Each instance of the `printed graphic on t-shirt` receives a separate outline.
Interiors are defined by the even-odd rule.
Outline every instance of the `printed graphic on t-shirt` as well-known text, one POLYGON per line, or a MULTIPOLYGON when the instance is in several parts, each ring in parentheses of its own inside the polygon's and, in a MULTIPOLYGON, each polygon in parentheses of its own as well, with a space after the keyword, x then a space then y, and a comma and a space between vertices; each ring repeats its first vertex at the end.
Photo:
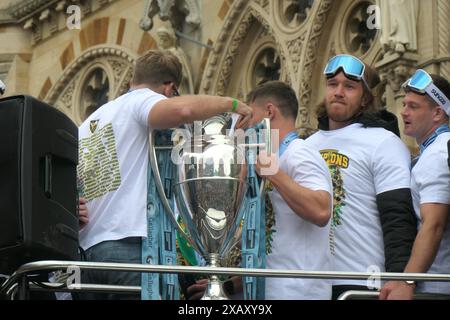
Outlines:
POLYGON ((115 136, 112 124, 108 124, 90 136, 81 140, 79 146, 79 163, 78 167, 79 185, 79 190, 83 191, 81 195, 88 200, 94 199, 102 196, 109 192, 117 190, 121 183, 120 169, 117 154, 115 136))
POLYGON ((334 229, 342 224, 342 212, 343 208, 346 204, 344 199, 346 198, 341 169, 347 169, 349 165, 349 158, 344 155, 339 153, 338 150, 328 149, 319 151, 326 162, 330 172, 332 180, 333 190, 333 215, 332 224, 330 230, 330 248, 333 255, 335 251, 334 234, 334 229))
POLYGON ((90 129, 91 133, 94 133, 97 129, 99 121, 100 120, 91 120, 90 123, 90 129))
POLYGON ((272 183, 268 180, 266 180, 265 185, 265 201, 266 223, 266 254, 270 254, 272 251, 272 244, 274 235, 276 231, 275 226, 276 224, 275 213, 273 209, 272 203, 270 199, 269 193, 273 191, 274 188, 272 183))

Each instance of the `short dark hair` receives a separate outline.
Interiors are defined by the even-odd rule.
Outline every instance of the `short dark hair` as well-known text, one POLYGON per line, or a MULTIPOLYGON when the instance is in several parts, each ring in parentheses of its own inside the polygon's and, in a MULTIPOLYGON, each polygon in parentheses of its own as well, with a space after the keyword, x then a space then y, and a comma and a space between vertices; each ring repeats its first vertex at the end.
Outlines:
POLYGON ((182 66, 180 61, 174 54, 169 51, 157 50, 150 50, 136 60, 132 82, 137 85, 142 84, 148 84, 152 86, 158 86, 164 83, 173 82, 178 86, 181 82, 182 76, 182 66))
POLYGON ((298 110, 298 101, 295 93, 293 89, 287 84, 281 81, 269 81, 259 85, 251 91, 248 95, 247 101, 251 103, 258 99, 265 99, 269 98, 274 100, 274 102, 280 110, 281 114, 285 117, 289 117, 295 119, 297 118, 298 110))
POLYGON ((434 74, 430 74, 431 77, 433 81, 433 83, 449 100, 450 98, 450 84, 448 80, 443 77, 439 75, 434 74))
MULTIPOLYGON (((441 76, 436 74, 429 74, 432 79, 434 85, 449 99, 450 99, 450 84, 448 80, 441 76)), ((424 93, 428 99, 429 103, 430 101, 430 106, 433 106, 438 104, 428 95, 429 94, 424 93)), ((409 88, 407 87, 409 86, 405 86, 404 89, 405 93, 412 92, 410 91, 415 92, 409 88)), ((446 113, 447 117, 449 116, 446 113)))

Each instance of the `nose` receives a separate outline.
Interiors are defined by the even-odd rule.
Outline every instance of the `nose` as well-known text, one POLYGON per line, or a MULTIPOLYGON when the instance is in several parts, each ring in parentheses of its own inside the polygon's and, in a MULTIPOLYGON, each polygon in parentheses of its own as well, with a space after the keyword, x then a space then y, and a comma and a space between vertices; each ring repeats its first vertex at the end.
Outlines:
POLYGON ((407 111, 407 107, 404 106, 401 110, 400 114, 402 117, 406 117, 408 113, 407 111))
POLYGON ((338 84, 335 88, 334 95, 339 97, 343 97, 344 95, 344 86, 342 84, 338 84))

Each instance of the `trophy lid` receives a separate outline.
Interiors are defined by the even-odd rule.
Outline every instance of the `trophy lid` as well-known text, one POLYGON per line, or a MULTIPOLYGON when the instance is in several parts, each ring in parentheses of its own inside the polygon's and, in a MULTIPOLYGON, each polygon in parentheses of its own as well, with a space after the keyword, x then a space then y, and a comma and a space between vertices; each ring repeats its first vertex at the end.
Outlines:
POLYGON ((225 136, 232 136, 234 132, 235 126, 239 117, 239 114, 229 113, 222 113, 224 114, 217 115, 202 121, 195 121, 194 124, 189 126, 189 130, 191 133, 198 134, 210 136, 222 135, 225 136), (202 131, 198 131, 197 126, 200 126, 201 130, 202 131))

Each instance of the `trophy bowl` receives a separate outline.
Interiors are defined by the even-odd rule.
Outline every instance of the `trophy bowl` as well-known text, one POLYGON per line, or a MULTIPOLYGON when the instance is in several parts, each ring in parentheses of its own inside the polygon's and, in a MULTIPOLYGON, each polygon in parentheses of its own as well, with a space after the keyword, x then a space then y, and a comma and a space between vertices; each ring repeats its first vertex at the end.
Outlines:
MULTIPOLYGON (((177 137, 182 140, 172 148, 172 160, 175 165, 176 178, 174 195, 179 213, 183 220, 184 229, 178 223, 178 216, 171 207, 165 193, 156 159, 154 131, 150 136, 150 162, 155 181, 156 187, 165 211, 178 231, 205 260, 208 267, 221 267, 231 248, 239 242, 241 238, 242 227, 244 198, 248 187, 247 182, 248 165, 246 161, 246 148, 252 148, 257 146, 246 143, 246 134, 241 130, 237 132, 233 129, 239 115, 222 114, 208 119, 193 127, 186 125, 184 130, 174 134, 172 138, 177 137)), ((223 290, 222 283, 216 275, 211 275, 202 300, 224 300, 228 299, 223 290)), ((266 150, 270 151, 271 142, 270 119, 264 119, 263 132, 266 150)), ((260 188, 264 185, 262 180, 260 188)))
MULTIPOLYGON (((208 266, 215 267, 221 266, 224 258, 240 236, 240 227, 242 218, 241 207, 247 186, 247 167, 245 160, 244 148, 235 144, 233 138, 215 131, 215 134, 205 134, 194 136, 185 145, 180 155, 181 160, 177 167, 177 176, 175 190, 175 197, 179 211, 184 223, 190 242, 198 252, 205 260, 208 266)), ((227 299, 217 276, 211 276, 207 289, 202 299, 208 300, 227 299)), ((217 122, 210 122, 210 125, 217 127, 217 122)), ((209 128, 207 124, 204 128, 209 128)))

